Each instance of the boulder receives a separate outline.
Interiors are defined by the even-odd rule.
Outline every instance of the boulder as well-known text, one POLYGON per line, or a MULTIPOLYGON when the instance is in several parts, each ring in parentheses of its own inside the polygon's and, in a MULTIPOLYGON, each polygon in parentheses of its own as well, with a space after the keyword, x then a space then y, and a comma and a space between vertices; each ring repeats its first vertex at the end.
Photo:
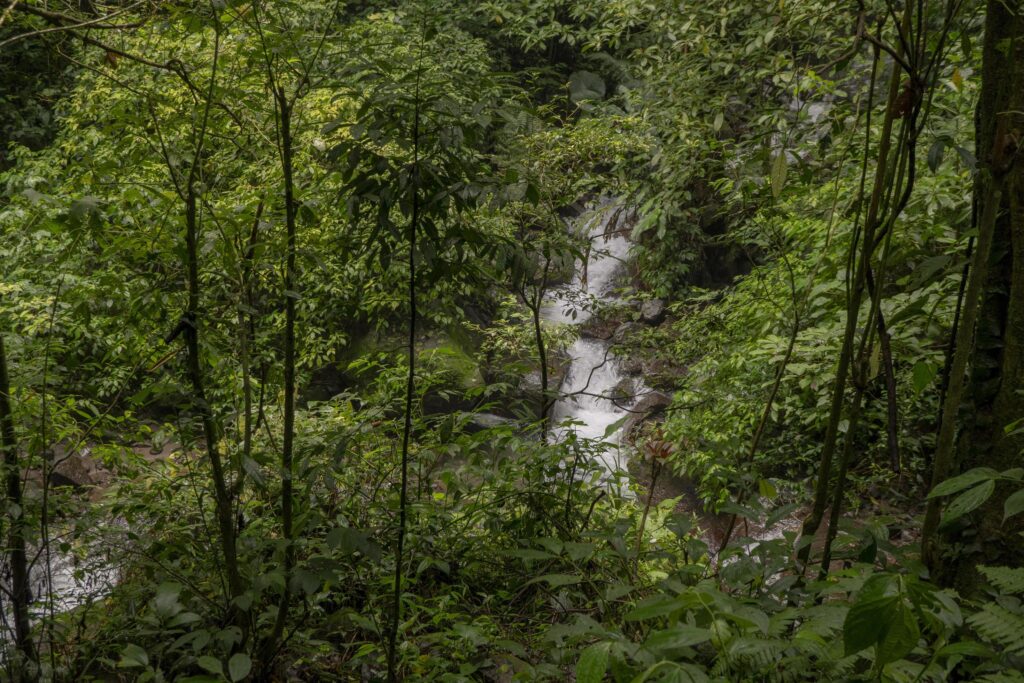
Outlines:
POLYGON ((56 465, 50 472, 50 483, 54 486, 70 486, 76 488, 94 485, 91 469, 85 458, 78 454, 74 454, 59 460, 56 465))
POLYGON ((636 377, 642 375, 644 372, 644 367, 643 362, 635 358, 626 358, 619 361, 619 370, 625 375, 631 377, 636 377))
POLYGON ((626 376, 614 385, 610 393, 610 397, 616 404, 625 406, 633 402, 635 389, 633 378, 626 376))
POLYGON ((112 477, 111 473, 103 467, 101 462, 92 456, 91 451, 87 446, 78 452, 68 454, 60 444, 54 451, 52 460, 54 464, 49 474, 50 484, 54 486, 69 486, 75 488, 80 488, 98 486, 102 487, 109 483, 112 477))
POLYGON ((624 343, 631 335, 640 330, 643 329, 643 325, 633 322, 626 322, 617 327, 611 337, 613 343, 618 344, 624 343))
POLYGON ((515 421, 509 418, 491 413, 473 413, 465 427, 465 431, 470 434, 474 434, 489 429, 497 427, 514 425, 515 421))
POLYGON ((615 322, 596 318, 591 318, 580 325, 579 330, 580 337, 604 340, 611 338, 618 327, 615 322))
POLYGON ((640 397, 635 406, 630 409, 631 413, 624 425, 623 432, 630 439, 634 431, 645 422, 661 414, 672 402, 672 398, 663 392, 651 391, 640 397))
POLYGON ((646 301, 641 305, 640 314, 642 321, 650 325, 657 325, 664 321, 666 313, 666 305, 663 299, 651 299, 646 301))

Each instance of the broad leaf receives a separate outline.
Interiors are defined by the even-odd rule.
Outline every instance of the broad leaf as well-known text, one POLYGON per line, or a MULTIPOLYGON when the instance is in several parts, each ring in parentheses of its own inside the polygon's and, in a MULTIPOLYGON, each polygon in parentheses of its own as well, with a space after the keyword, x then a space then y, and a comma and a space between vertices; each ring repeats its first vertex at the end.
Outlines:
POLYGON ((644 643, 645 647, 652 649, 664 649, 689 647, 706 641, 711 638, 711 630, 692 626, 685 624, 677 624, 666 629, 653 632, 644 643))
POLYGON ((576 666, 576 683, 600 683, 604 678, 607 668, 609 657, 609 643, 603 642, 592 645, 584 650, 576 666))
POLYGON ((252 668, 252 662, 249 656, 243 653, 237 653, 229 659, 228 666, 229 676, 232 682, 236 682, 241 680, 248 676, 252 668))
POLYGON ((1004 502, 1004 521, 1010 517, 1024 512, 1024 489, 1023 489, 1010 495, 1004 502))
POLYGON ((680 607, 680 602, 670 595, 661 594, 649 597, 639 602, 636 608, 625 615, 624 619, 627 621, 640 621, 666 615, 674 611, 680 607))
POLYGON ((884 636, 878 644, 876 655, 876 666, 880 667, 891 662, 899 660, 911 652, 916 645, 920 635, 920 631, 912 609, 904 601, 900 600, 896 604, 894 613, 889 619, 889 623, 884 636))
POLYGON ((994 479, 998 477, 999 473, 993 469, 989 468, 975 468, 958 476, 946 480, 937 485, 928 495, 928 499, 952 494, 979 483, 983 481, 994 479))
POLYGON ((946 525, 979 507, 987 501, 994 491, 995 487, 995 480, 989 479, 976 486, 967 490, 952 501, 947 508, 943 516, 941 524, 946 525))
POLYGON ((785 185, 787 172, 787 162, 785 150, 780 150, 773 160, 771 168, 771 173, 770 178, 773 197, 779 197, 785 185))

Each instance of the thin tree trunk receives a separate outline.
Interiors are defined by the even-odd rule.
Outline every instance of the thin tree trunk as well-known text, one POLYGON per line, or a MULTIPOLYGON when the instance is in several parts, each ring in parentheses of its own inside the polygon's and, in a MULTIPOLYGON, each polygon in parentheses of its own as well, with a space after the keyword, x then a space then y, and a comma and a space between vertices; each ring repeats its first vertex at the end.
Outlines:
POLYGON ((242 421, 242 450, 240 459, 234 464, 236 475, 233 491, 235 496, 240 494, 245 481, 245 463, 252 458, 252 441, 255 429, 253 422, 252 353, 255 342, 255 298, 253 292, 253 265, 260 221, 265 204, 261 201, 257 207, 246 249, 243 255, 243 262, 241 282, 244 307, 240 305, 237 316, 242 376, 243 408, 242 421))
MULTIPOLYGON (((889 156, 896 102, 900 91, 901 69, 894 62, 883 122, 874 182, 865 221, 859 255, 857 251, 858 240, 851 242, 851 263, 856 263, 852 282, 848 293, 846 325, 830 403, 830 416, 826 427, 816 486, 811 510, 802 527, 801 534, 803 542, 796 556, 804 566, 810 558, 812 540, 823 520, 830 498, 830 485, 832 466, 844 404, 845 391, 854 349, 854 343, 870 259, 875 247, 875 232, 878 226, 881 202, 888 189, 885 182, 889 168, 889 156)), ((910 18, 909 5, 903 16, 903 27, 908 26, 910 18)))
POLYGON ((220 24, 215 24, 216 29, 209 88, 206 96, 199 128, 193 130, 193 157, 187 174, 183 178, 179 173, 162 136, 157 114, 151 106, 150 113, 169 174, 178 195, 185 205, 185 257, 187 304, 181 319, 166 341, 170 343, 179 333, 184 337, 186 350, 186 375, 192 388, 192 405, 201 420, 207 456, 211 466, 217 522, 220 533, 219 540, 223 556, 230 610, 240 622, 234 600, 244 591, 237 555, 237 535, 233 517, 233 499, 226 477, 220 448, 221 430, 206 394, 200 347, 200 333, 199 228, 198 206, 196 185, 200 177, 200 170, 210 113, 213 106, 221 41, 220 24))
POLYGON ((405 534, 406 536, 409 449, 412 427, 412 412, 415 388, 415 349, 417 314, 416 277, 415 257, 420 208, 419 185, 420 110, 420 75, 418 59, 415 92, 415 108, 413 126, 413 162, 410 181, 413 194, 409 227, 409 261, 408 294, 410 307, 409 318, 409 334, 407 343, 408 365, 401 461, 398 534, 395 556, 394 587, 391 620, 388 636, 387 667, 388 682, 393 683, 399 680, 397 668, 397 642, 401 616, 401 603, 405 534))
POLYGON ((296 363, 295 340, 295 303, 298 295, 295 290, 296 210, 294 193, 293 144, 291 128, 292 103, 278 90, 277 103, 280 126, 280 146, 284 188, 285 218, 287 238, 287 248, 284 281, 285 321, 284 346, 284 396, 283 433, 281 463, 281 511, 283 535, 286 543, 284 551, 284 586, 270 643, 272 649, 281 638, 290 608, 291 598, 291 577, 295 565, 293 493, 294 466, 293 457, 295 406, 295 373, 296 363))
POLYGON ((886 387, 887 407, 887 447, 892 471, 902 478, 902 473, 898 431, 898 402, 897 387, 891 345, 891 337, 886 325, 883 313, 879 309, 876 321, 886 387))
POLYGON ((541 314, 543 294, 546 290, 550 263, 546 258, 541 284, 535 289, 530 308, 532 313, 534 328, 535 342, 537 347, 541 378, 541 388, 539 406, 539 417, 541 424, 541 438, 543 442, 547 442, 550 405, 550 395, 548 361, 542 326, 541 314))
MULTIPOLYGON (((994 182, 989 182, 979 226, 979 234, 965 297, 961 323, 959 328, 942 412, 943 418, 940 423, 931 482, 931 489, 950 476, 953 470, 956 427, 965 384, 968 362, 974 347, 975 331, 982 287, 986 279, 997 213, 1001 192, 994 182)), ((928 501, 922 535, 922 556, 928 564, 933 565, 937 558, 934 552, 935 533, 940 520, 941 502, 938 498, 928 501)))
POLYGON ((188 300, 182 329, 187 351, 187 372, 192 387, 194 408, 201 418, 207 454, 212 469, 216 510, 229 596, 232 600, 244 591, 237 556, 236 533, 233 517, 232 499, 227 482, 219 446, 221 433, 212 409, 206 395, 204 374, 202 370, 200 351, 200 290, 198 264, 198 234, 197 204, 194 186, 195 180, 190 174, 185 192, 186 198, 186 255, 188 300))
POLYGON ((4 339, 0 334, 0 447, 3 451, 3 459, 6 489, 7 517, 10 525, 7 554, 11 572, 11 607, 14 624, 15 646, 23 661, 15 663, 14 673, 18 678, 25 664, 37 659, 32 637, 29 613, 31 597, 26 549, 24 507, 21 485, 21 468, 19 462, 13 415, 10 399, 10 386, 4 339))

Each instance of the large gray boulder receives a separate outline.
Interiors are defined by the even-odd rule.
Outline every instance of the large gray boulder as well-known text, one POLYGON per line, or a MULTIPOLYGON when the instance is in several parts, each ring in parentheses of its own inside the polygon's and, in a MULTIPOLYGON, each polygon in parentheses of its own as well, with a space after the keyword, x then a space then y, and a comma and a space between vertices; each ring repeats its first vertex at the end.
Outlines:
POLYGON ((612 342, 616 344, 623 344, 631 335, 640 330, 643 329, 643 325, 633 322, 627 322, 619 325, 611 336, 612 342))
POLYGON ((666 305, 663 299, 651 299, 646 301, 641 305, 640 314, 642 321, 650 325, 657 325, 664 321, 666 314, 666 305))
POLYGON ((642 396, 630 410, 631 414, 623 426, 623 431, 627 439, 631 439, 634 432, 646 421, 658 418, 672 402, 672 398, 667 394, 652 390, 642 396))

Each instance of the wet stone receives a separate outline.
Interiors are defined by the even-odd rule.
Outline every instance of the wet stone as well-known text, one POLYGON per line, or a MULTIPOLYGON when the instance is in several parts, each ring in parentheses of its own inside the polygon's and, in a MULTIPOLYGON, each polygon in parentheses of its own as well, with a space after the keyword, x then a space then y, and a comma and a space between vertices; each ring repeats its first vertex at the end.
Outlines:
POLYGON ((664 321, 666 313, 666 305, 664 301, 660 299, 652 299, 644 302, 641 307, 640 311, 641 319, 646 323, 650 325, 657 325, 664 321))

